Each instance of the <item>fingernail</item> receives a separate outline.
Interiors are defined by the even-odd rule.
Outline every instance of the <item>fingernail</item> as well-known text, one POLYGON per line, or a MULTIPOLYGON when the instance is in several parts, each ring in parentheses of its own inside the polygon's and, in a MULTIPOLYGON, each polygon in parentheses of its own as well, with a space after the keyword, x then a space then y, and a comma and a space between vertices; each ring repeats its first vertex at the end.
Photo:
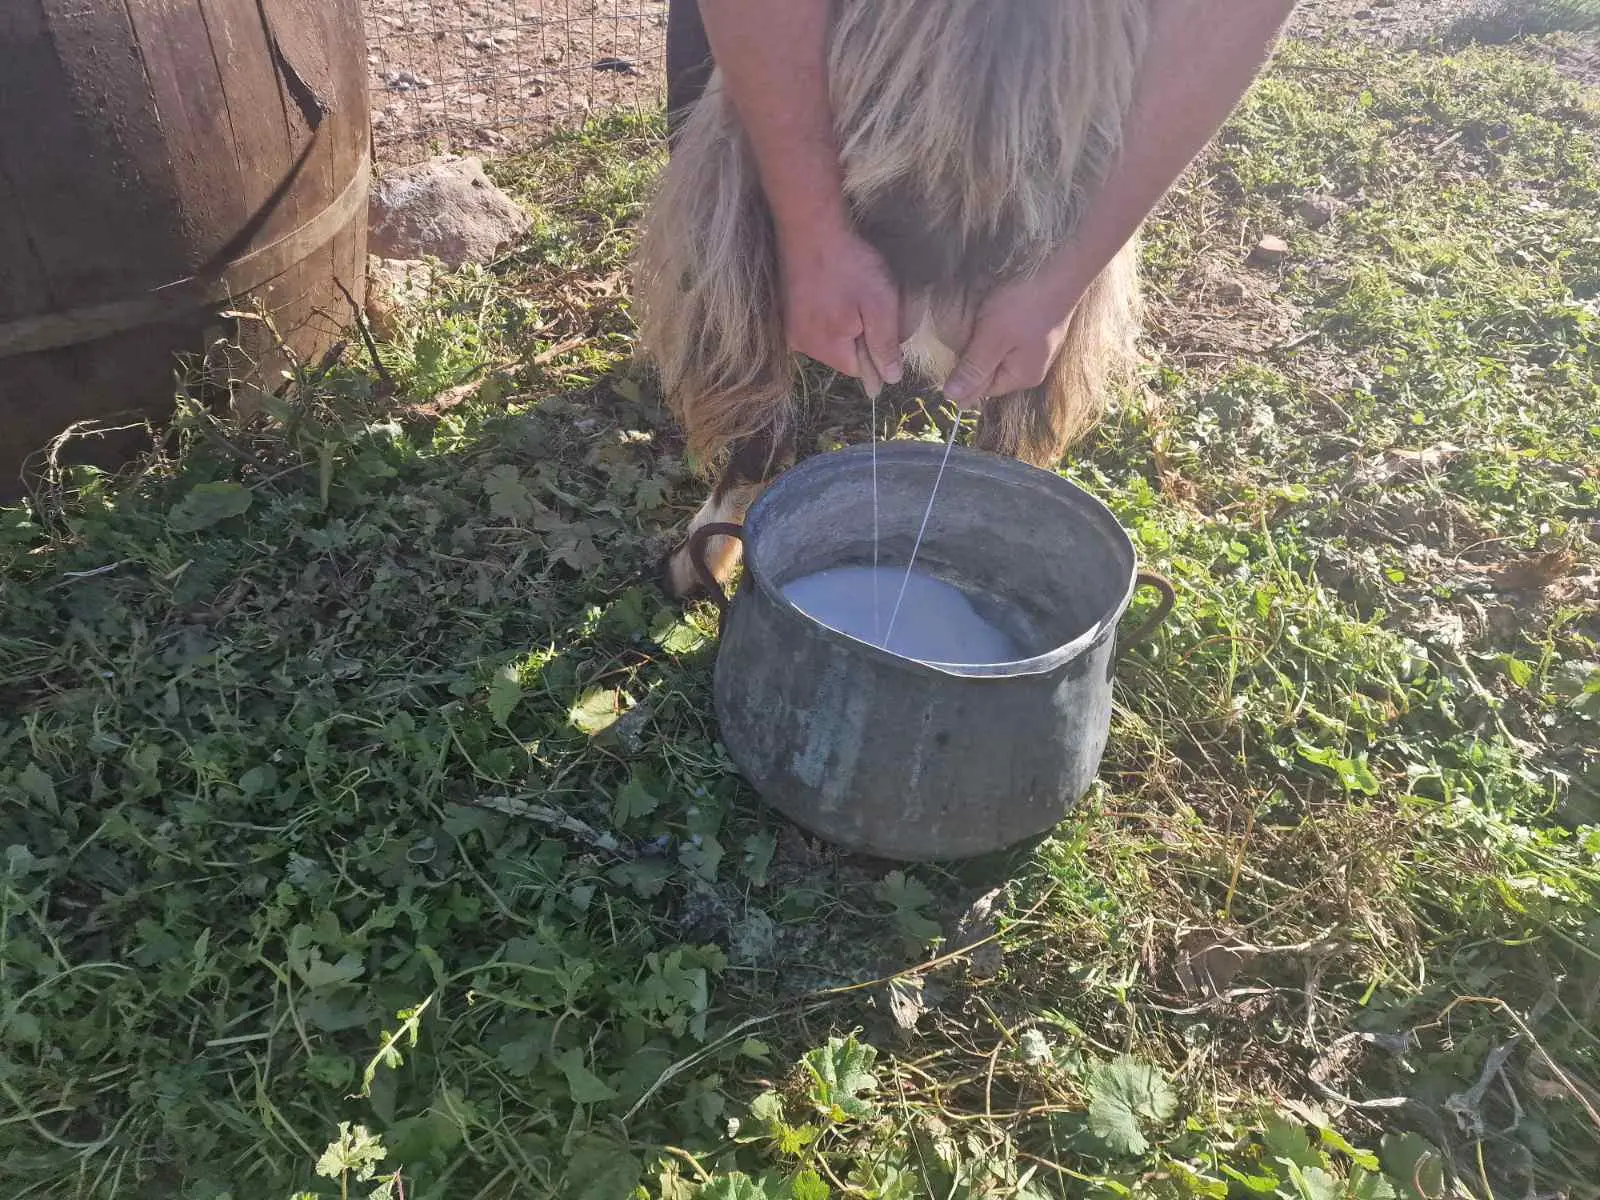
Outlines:
POLYGON ((902 378, 902 365, 898 362, 891 362, 884 373, 884 381, 889 384, 896 384, 900 382, 902 378))
POLYGON ((969 388, 963 381, 947 381, 942 390, 944 395, 948 399, 959 404, 967 400, 969 396, 969 388))

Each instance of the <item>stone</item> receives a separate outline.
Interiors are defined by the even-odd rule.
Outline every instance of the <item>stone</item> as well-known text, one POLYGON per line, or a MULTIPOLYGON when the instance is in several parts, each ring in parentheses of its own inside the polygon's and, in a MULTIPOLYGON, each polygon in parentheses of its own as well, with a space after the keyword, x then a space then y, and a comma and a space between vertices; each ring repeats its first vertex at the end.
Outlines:
POLYGON ((1251 263, 1262 266, 1276 266, 1282 264, 1289 257, 1290 251, 1288 243, 1280 237, 1273 235, 1268 235, 1263 237, 1252 251, 1249 257, 1251 263))
POLYGON ((1321 228, 1329 224, 1344 207, 1343 203, 1334 197, 1323 195, 1311 195, 1304 198, 1300 207, 1300 216, 1311 228, 1321 228))
POLYGON ((385 259, 369 254, 365 309, 370 330, 378 341, 390 341, 397 331, 401 313, 406 309, 419 304, 425 299, 432 284, 435 267, 420 259, 401 260, 385 259))
POLYGON ((517 241, 529 229, 530 217, 484 175, 481 158, 441 156, 416 165, 389 170, 374 182, 369 203, 369 250, 385 259, 434 258, 453 269, 470 262, 485 264, 517 241))
POLYGON ((463 36, 470 47, 481 52, 490 53, 504 52, 513 47, 519 37, 516 29, 504 29, 492 31, 469 31, 463 36))
POLYGON ((433 85, 431 79, 408 70, 385 71, 384 77, 385 85, 389 90, 399 92, 406 92, 429 88, 433 85))

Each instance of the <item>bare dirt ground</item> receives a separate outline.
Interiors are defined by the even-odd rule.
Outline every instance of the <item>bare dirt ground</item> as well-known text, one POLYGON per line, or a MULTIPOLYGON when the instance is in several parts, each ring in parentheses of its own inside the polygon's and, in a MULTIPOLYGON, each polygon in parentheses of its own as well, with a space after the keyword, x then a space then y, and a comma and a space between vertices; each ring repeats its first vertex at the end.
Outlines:
POLYGON ((623 104, 654 105, 664 92, 663 63, 667 7, 665 0, 364 0, 368 39, 373 128, 380 162, 406 162, 440 150, 479 153, 502 151, 595 111, 623 104))
POLYGON ((1424 38, 1480 6, 1477 0, 1326 0, 1304 0, 1293 19, 1291 31, 1300 36, 1317 39, 1356 36, 1369 41, 1397 44, 1424 38))
MULTIPOLYGON (((1366 40, 1401 47, 1418 45, 1435 36, 1469 33, 1472 19, 1478 18, 1484 28, 1474 32, 1491 32, 1508 37, 1515 20, 1504 15, 1513 7, 1507 0, 1303 0, 1290 28, 1297 35, 1322 41, 1353 36, 1366 40)), ((1590 33, 1557 39, 1528 51, 1546 60, 1567 76, 1590 86, 1600 87, 1600 35, 1590 33)))
MULTIPOLYGON (((374 132, 381 162, 407 162, 440 150, 486 154, 507 150, 560 125, 615 105, 653 106, 664 93, 663 63, 667 0, 365 0, 374 132)), ((1420 43, 1483 8, 1487 0, 1304 0, 1291 25, 1297 35, 1318 40, 1355 37, 1398 46, 1420 43)), ((1557 66, 1578 79, 1600 85, 1600 38, 1589 37, 1549 52, 1557 66)))

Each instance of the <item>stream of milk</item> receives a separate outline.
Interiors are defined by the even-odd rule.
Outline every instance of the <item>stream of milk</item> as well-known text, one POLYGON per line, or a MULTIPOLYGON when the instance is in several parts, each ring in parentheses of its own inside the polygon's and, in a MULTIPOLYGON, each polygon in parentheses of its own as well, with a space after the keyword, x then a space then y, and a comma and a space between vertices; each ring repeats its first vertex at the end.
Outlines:
POLYGON ((903 583, 904 593, 888 646, 883 647, 903 657, 928 662, 959 664, 990 664, 1016 661, 1021 656, 1015 641, 979 614, 966 594, 953 585, 914 569, 909 574, 900 566, 856 566, 832 568, 797 578, 783 587, 783 596, 815 621, 872 645, 881 645, 903 583))

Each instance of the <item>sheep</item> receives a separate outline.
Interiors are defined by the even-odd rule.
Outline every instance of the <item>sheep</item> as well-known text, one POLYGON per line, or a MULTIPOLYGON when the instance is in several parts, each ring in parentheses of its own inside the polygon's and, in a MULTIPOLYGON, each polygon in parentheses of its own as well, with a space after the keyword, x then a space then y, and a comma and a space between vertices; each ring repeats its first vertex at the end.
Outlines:
MULTIPOLYGON (((829 36, 828 77, 846 201, 859 234, 883 256, 912 316, 900 329, 907 368, 931 387, 943 386, 969 337, 977 305, 994 285, 1034 273, 1070 238, 1089 194, 1118 152, 1148 26, 1145 0, 838 0, 829 36)), ((715 69, 687 114, 644 218, 634 263, 634 294, 643 354, 654 366, 693 459, 724 465, 712 491, 686 533, 712 522, 739 521, 765 484, 792 460, 798 415, 783 315, 774 227, 749 146, 715 69)), ((1048 468, 1100 418, 1111 379, 1130 367, 1140 323, 1136 241, 1129 242, 1089 288, 1074 311, 1065 341, 1042 386, 988 401, 975 436, 978 447, 1048 468)), ((683 599, 696 593, 697 578, 681 544, 664 562, 666 588, 683 599)), ((738 541, 714 537, 708 548, 714 577, 724 581, 738 562, 738 541)))

